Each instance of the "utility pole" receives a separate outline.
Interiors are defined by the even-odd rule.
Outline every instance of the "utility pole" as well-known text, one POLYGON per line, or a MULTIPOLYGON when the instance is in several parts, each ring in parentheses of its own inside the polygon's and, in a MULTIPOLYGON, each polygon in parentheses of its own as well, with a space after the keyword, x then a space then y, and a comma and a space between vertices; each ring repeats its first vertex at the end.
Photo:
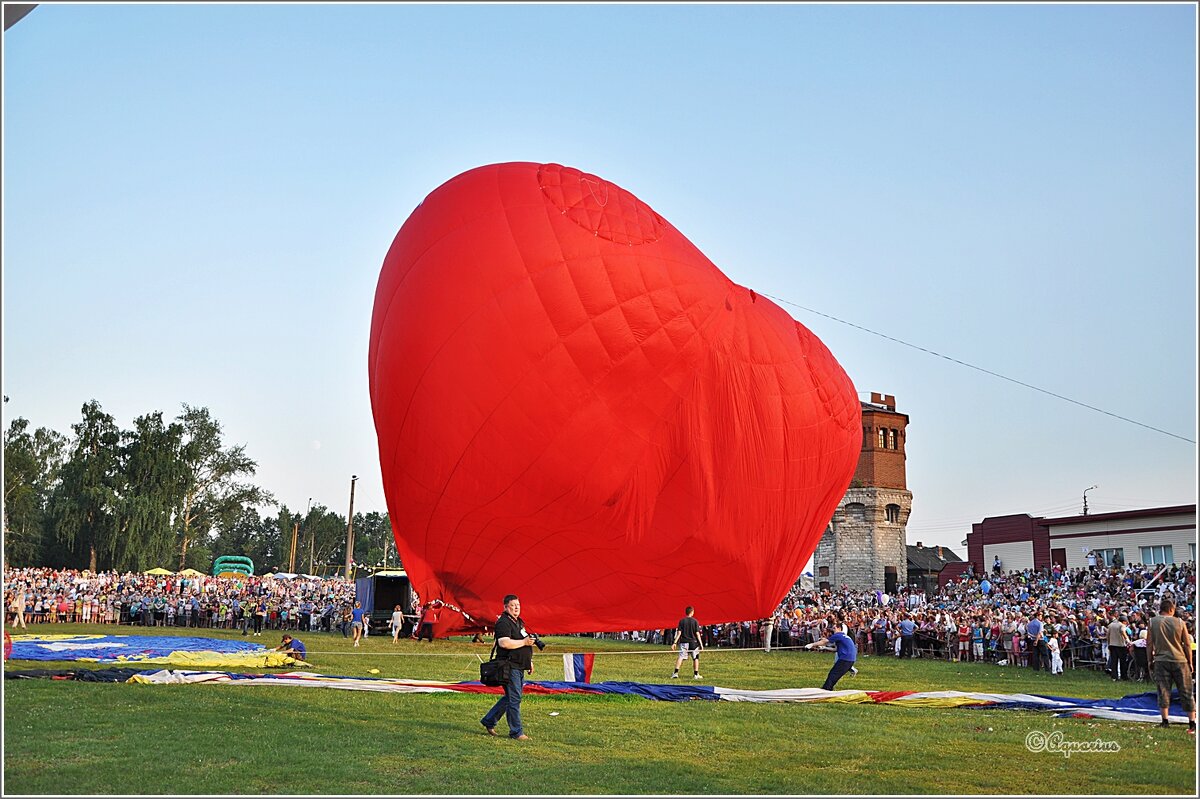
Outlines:
POLYGON ((351 567, 353 556, 354 539, 353 538, 353 513, 355 484, 357 479, 357 475, 352 475, 350 495, 350 504, 348 518, 347 539, 345 565, 345 575, 348 580, 351 576, 351 567))
POLYGON ((1084 490, 1083 495, 1083 506, 1082 515, 1088 515, 1087 492, 1096 488, 1098 488, 1098 485, 1094 485, 1084 490))
POLYGON ((308 500, 308 505, 304 519, 307 534, 310 539, 310 566, 307 573, 311 575, 313 572, 313 552, 314 548, 313 543, 313 537, 312 532, 308 523, 308 518, 311 508, 312 499, 311 496, 308 500))
POLYGON ((290 551, 289 568, 289 573, 295 573, 296 550, 299 524, 299 522, 295 522, 294 525, 290 551))

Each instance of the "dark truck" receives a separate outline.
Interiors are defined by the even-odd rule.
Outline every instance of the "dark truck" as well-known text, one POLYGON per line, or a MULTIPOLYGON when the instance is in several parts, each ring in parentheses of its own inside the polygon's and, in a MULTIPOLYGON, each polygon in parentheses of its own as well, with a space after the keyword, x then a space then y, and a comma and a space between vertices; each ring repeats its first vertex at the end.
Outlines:
POLYGON ((405 616, 405 625, 400 632, 402 636, 409 635, 413 628, 413 620, 410 615, 413 597, 413 591, 407 573, 401 570, 380 570, 369 576, 357 578, 355 584, 357 601, 361 603, 364 611, 364 618, 373 630, 387 630, 395 606, 399 605, 405 616))

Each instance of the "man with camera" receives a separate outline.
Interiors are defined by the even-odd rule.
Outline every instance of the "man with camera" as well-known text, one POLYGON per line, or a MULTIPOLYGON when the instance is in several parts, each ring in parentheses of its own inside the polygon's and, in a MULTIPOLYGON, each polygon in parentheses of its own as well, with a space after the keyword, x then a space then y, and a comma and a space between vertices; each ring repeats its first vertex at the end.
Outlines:
POLYGON ((497 652, 496 660, 508 660, 510 666, 508 682, 503 686, 504 694, 480 721, 489 735, 497 735, 495 727, 502 715, 506 717, 510 738, 517 740, 529 740, 529 736, 523 732, 520 710, 523 692, 524 672, 533 672, 532 659, 534 645, 543 650, 545 645, 537 636, 528 632, 520 616, 521 604, 518 596, 510 594, 504 597, 504 611, 497 620, 494 629, 497 652))

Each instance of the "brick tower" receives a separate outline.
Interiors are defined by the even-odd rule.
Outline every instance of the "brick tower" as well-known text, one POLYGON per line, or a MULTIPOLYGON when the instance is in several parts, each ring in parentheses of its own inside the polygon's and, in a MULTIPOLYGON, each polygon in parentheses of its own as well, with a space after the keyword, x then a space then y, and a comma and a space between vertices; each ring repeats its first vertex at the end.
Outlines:
POLYGON ((912 493, 907 490, 905 464, 907 415, 896 412, 894 396, 872 393, 870 403, 862 403, 863 444, 854 478, 836 510, 814 554, 814 578, 817 586, 838 590, 843 584, 858 590, 882 589, 892 593, 907 580, 906 524, 911 510, 912 493))

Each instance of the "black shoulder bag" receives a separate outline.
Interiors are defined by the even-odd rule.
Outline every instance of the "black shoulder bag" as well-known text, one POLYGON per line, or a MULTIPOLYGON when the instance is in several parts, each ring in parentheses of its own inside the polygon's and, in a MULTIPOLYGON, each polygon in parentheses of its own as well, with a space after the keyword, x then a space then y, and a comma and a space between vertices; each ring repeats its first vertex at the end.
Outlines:
POLYGON ((500 660, 496 659, 498 648, 498 641, 493 647, 491 654, 491 659, 480 664, 480 682, 486 686, 502 686, 508 684, 510 677, 511 663, 508 659, 500 660))

